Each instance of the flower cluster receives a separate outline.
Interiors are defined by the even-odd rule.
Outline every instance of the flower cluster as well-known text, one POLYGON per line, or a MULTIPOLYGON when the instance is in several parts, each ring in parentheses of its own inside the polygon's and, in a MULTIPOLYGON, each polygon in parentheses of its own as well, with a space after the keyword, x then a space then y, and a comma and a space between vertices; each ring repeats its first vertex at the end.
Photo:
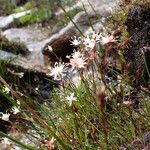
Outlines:
POLYGON ((71 45, 73 45, 76 47, 78 47, 76 51, 75 49, 74 52, 69 56, 65 56, 69 59, 69 63, 64 64, 66 63, 57 62, 55 63, 53 68, 50 68, 51 71, 50 71, 49 75, 54 77, 54 80, 61 80, 66 76, 66 72, 68 68, 70 68, 71 65, 71 71, 76 70, 85 69, 87 65, 88 66, 91 65, 91 61, 93 61, 96 57, 96 43, 98 43, 98 42, 103 45, 105 45, 111 43, 115 41, 114 37, 112 35, 104 37, 102 37, 102 35, 93 31, 90 31, 86 36, 82 37, 78 37, 78 39, 75 35, 73 39, 72 37, 71 45))
MULTIPOLYGON (((0 118, 1 119, 5 121, 9 121, 10 113, 6 113, 8 112, 4 113, 0 112, 1 115, 0 118)), ((15 106, 13 106, 11 110, 11 112, 15 115, 19 113, 20 112, 19 108, 18 108, 15 106)))
MULTIPOLYGON (((6 113, 0 112, 0 116, 1 114, 0 119, 5 121, 9 121, 10 117, 11 114, 7 112, 6 113)), ((15 115, 19 113, 20 111, 19 107, 13 106, 10 111, 11 113, 15 115)), ((17 104, 20 105, 19 101, 17 101, 17 104)))
POLYGON ((75 51, 71 56, 69 64, 71 65, 73 71, 73 69, 78 69, 85 68, 86 63, 87 65, 86 61, 87 59, 83 56, 85 55, 78 51, 75 51))
MULTIPOLYGON (((105 36, 105 37, 100 34, 93 31, 86 33, 86 36, 82 37, 78 37, 74 36, 72 39, 71 44, 72 45, 78 48, 69 56, 65 56, 69 59, 69 62, 67 63, 56 62, 53 68, 50 68, 51 70, 49 74, 51 76, 56 80, 61 81, 60 83, 64 83, 64 77, 68 76, 67 75, 67 69, 70 74, 70 70, 69 70, 71 67, 71 73, 73 70, 73 75, 74 73, 79 71, 80 73, 82 72, 92 64, 96 58, 97 53, 96 48, 96 44, 99 43, 104 46, 108 44, 113 43, 115 40, 113 36, 112 35, 108 36, 105 36)), ((69 94, 71 95, 65 96, 65 100, 67 100, 69 105, 70 106, 74 103, 72 102, 77 100, 77 99, 74 95, 74 93, 69 94)))
POLYGON ((97 41, 98 43, 100 40, 101 35, 93 31, 90 32, 89 31, 85 37, 78 37, 80 38, 74 37, 75 38, 71 41, 72 43, 72 45, 76 46, 80 46, 84 48, 84 50, 88 50, 88 51, 93 49, 95 46, 97 41))
POLYGON ((116 41, 113 35, 111 35, 109 36, 101 37, 101 43, 104 45, 115 42, 116 41))

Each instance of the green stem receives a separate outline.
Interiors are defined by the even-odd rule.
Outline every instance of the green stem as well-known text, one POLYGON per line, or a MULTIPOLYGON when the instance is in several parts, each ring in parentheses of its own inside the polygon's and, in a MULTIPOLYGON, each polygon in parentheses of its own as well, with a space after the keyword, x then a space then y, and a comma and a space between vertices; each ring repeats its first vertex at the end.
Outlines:
POLYGON ((73 24, 75 27, 84 38, 84 35, 82 31, 81 31, 77 25, 66 11, 63 7, 63 6, 60 5, 61 8, 69 19, 73 24))
POLYGON ((95 31, 91 21, 88 14, 86 9, 85 6, 82 1, 81 1, 83 8, 88 19, 89 24, 91 27, 93 31, 95 31))
POLYGON ((9 88, 12 94, 16 99, 20 101, 20 102, 33 116, 46 130, 47 128, 47 130, 49 133, 50 134, 56 138, 56 139, 64 149, 64 150, 69 149, 69 146, 64 143, 55 133, 46 123, 42 118, 38 116, 32 108, 27 104, 26 105, 26 101, 25 103, 24 100, 20 97, 18 93, 11 88, 10 87, 2 77, 0 75, 0 82, 1 82, 8 88, 9 88))
POLYGON ((145 53, 143 56, 146 69, 146 70, 148 74, 150 80, 150 73, 147 63, 145 56, 145 53))

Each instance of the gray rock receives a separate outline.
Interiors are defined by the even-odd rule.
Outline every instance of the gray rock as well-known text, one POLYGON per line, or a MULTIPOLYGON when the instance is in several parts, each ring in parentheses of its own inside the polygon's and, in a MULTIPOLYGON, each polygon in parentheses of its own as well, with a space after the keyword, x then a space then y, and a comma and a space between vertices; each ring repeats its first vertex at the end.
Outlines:
POLYGON ((18 67, 24 69, 22 70, 27 70, 35 72, 44 73, 44 74, 48 73, 49 70, 47 69, 48 68, 42 65, 37 65, 30 60, 24 57, 19 56, 12 54, 12 53, 1 50, 0 51, 0 59, 9 60, 10 60, 10 65, 15 66, 16 68, 18 67))
POLYGON ((13 24, 14 19, 17 19, 31 13, 31 10, 28 10, 23 12, 17 13, 15 13, 5 17, 0 17, 0 29, 4 29, 8 27, 12 22, 13 24))
MULTIPOLYGON (((53 35, 50 37, 51 32, 50 29, 43 28, 38 26, 34 26, 21 28, 16 28, 8 29, 1 33, 9 40, 12 41, 12 40, 16 41, 23 42, 29 50, 30 54, 24 57, 19 57, 16 61, 16 65, 21 65, 22 67, 34 69, 44 71, 46 67, 47 69, 47 65, 50 65, 49 61, 56 61, 53 56, 47 49, 47 45, 53 46, 52 47, 56 50, 54 50, 57 54, 58 56, 60 53, 60 58, 62 57, 61 54, 63 54, 64 59, 67 54, 68 54, 74 49, 73 47, 69 47, 70 45, 70 38, 81 33, 75 28, 73 23, 69 22, 68 24, 57 33, 53 35), (68 53, 68 49, 70 50, 68 53)), ((92 22, 95 29, 99 31, 104 27, 101 23, 101 19, 100 21, 101 16, 105 17, 110 16, 117 8, 118 10, 118 5, 115 0, 106 0, 108 1, 102 0, 104 1, 94 0, 90 1, 99 17, 100 18, 97 18, 95 13, 92 9, 87 0, 83 2, 87 10, 89 17, 92 22)), ((75 15, 74 19, 73 20, 84 34, 89 28, 89 21, 87 16, 84 11, 82 11, 75 15)), ((78 3, 76 7, 82 7, 82 3, 78 3)))
POLYGON ((119 7, 116 1, 112 0, 104 0, 100 1, 98 0, 94 0, 90 1, 93 8, 91 8, 91 7, 87 0, 85 0, 76 5, 76 7, 80 7, 83 8, 82 4, 84 5, 86 10, 87 10, 88 15, 83 11, 80 12, 74 16, 73 21, 71 21, 62 29, 57 33, 50 37, 47 41, 45 45, 42 49, 42 52, 45 57, 45 58, 49 59, 48 64, 50 60, 50 62, 54 62, 57 60, 54 54, 64 61, 66 61, 65 56, 65 55, 69 55, 74 49, 74 46, 70 47, 70 41, 73 36, 77 36, 81 35, 81 31, 83 35, 87 30, 89 30, 90 29, 89 18, 95 30, 99 32, 99 31, 103 29, 102 18, 103 17, 105 18, 112 15, 115 11, 115 10, 119 8, 119 7), (48 49, 48 45, 51 46, 53 51, 52 51, 48 49), (75 23, 78 28, 75 27, 74 23, 75 23), (93 9, 94 7, 94 11, 93 9), (96 11, 96 15, 95 13, 96 11))
POLYGON ((48 37, 50 33, 50 30, 45 28, 43 28, 36 26, 29 26, 31 27, 18 28, 14 28, 8 29, 3 32, 2 31, 2 35, 6 37, 9 41, 15 41, 24 43, 30 52, 30 54, 26 56, 26 58, 33 66, 37 66, 38 65, 43 67, 44 63, 44 59, 42 54, 41 51, 42 47, 44 46, 46 42, 45 41, 48 37))

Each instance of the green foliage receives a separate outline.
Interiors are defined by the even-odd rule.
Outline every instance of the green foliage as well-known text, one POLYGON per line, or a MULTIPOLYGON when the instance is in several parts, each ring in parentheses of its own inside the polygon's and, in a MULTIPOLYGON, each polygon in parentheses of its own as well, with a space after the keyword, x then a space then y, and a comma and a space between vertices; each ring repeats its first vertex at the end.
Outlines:
POLYGON ((36 9, 32 11, 32 13, 18 19, 15 19, 15 23, 19 25, 20 23, 22 25, 30 23, 39 23, 49 19, 50 15, 51 16, 50 12, 47 12, 47 10, 43 9, 38 10, 36 9))
MULTIPOLYGON (((50 23, 53 22, 51 19, 53 13, 60 9, 59 6, 59 5, 63 5, 63 7, 67 6, 71 6, 70 7, 74 4, 75 4, 75 1, 69 0, 62 2, 64 1, 59 1, 47 0, 41 1, 43 2, 33 0, 29 0, 27 3, 20 7, 17 7, 14 2, 14 5, 11 3, 7 1, 4 1, 0 2, 1 5, 4 6, 4 13, 10 14, 13 13, 18 13, 27 10, 31 9, 32 11, 32 13, 18 19, 15 19, 15 23, 17 26, 35 23, 38 23, 45 22, 45 21, 50 23)), ((62 22, 59 24, 64 24, 69 21, 68 18, 69 17, 64 16, 60 19, 59 17, 58 19, 62 22)), ((70 16, 74 16, 79 10, 75 9, 69 12, 70 16)), ((55 23, 58 22, 57 17, 55 20, 56 20, 55 23)))
POLYGON ((65 25, 68 21, 69 23, 70 19, 69 20, 68 15, 72 18, 73 18, 75 14, 76 14, 81 10, 79 9, 74 9, 68 12, 68 14, 67 16, 66 14, 62 16, 60 17, 62 18, 57 18, 51 19, 53 11, 52 13, 51 9, 49 9, 49 10, 44 7, 45 8, 36 8, 32 10, 31 14, 29 14, 18 19, 15 19, 15 23, 18 25, 23 25, 27 24, 40 23, 45 22, 45 21, 49 23, 50 25, 54 23, 54 24, 59 23, 61 25, 65 25))
POLYGON ((27 10, 32 9, 32 6, 30 2, 27 2, 24 6, 15 8, 14 10, 13 8, 13 12, 16 13, 22 12, 27 10))

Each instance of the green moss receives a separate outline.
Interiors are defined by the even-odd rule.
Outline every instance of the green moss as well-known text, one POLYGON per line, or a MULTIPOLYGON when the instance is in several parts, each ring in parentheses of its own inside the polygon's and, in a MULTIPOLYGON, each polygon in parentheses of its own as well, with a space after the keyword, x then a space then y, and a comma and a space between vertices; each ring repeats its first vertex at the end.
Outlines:
POLYGON ((47 20, 51 17, 51 11, 47 11, 46 9, 42 9, 38 10, 39 9, 34 9, 31 14, 29 14, 18 19, 15 19, 16 26, 17 25, 22 25, 34 23, 38 23, 43 22, 47 20))
POLYGON ((14 53, 15 54, 20 54, 24 55, 28 53, 28 50, 24 44, 20 42, 9 41, 8 39, 1 35, 0 36, 0 49, 5 51, 14 53))
POLYGON ((13 12, 16 13, 22 12, 28 10, 32 8, 31 3, 29 2, 27 2, 24 6, 17 8, 14 9, 13 12))

